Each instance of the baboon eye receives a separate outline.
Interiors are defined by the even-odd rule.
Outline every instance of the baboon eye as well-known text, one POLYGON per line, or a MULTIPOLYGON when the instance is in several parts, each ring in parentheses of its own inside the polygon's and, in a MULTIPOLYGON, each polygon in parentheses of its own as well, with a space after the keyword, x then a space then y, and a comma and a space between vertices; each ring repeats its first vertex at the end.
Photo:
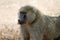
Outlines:
POLYGON ((26 18, 26 14, 24 14, 23 18, 26 18))
POLYGON ((20 12, 20 17, 21 17, 25 19, 26 17, 26 12, 20 12))

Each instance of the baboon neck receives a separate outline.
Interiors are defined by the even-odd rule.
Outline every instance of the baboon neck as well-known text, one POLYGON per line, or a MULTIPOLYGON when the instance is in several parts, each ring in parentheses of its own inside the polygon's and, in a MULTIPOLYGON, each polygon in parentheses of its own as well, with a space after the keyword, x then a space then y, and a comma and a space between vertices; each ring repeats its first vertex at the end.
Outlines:
POLYGON ((37 22, 41 21, 42 19, 40 16, 42 15, 36 15, 36 17, 34 21, 31 23, 34 24, 37 22))

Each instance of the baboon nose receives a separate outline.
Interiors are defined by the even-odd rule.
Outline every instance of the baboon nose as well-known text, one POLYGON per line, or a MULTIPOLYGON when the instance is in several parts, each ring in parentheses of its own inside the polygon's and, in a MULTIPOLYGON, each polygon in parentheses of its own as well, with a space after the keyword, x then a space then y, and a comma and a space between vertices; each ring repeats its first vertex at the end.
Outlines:
POLYGON ((18 24, 24 24, 26 22, 18 20, 18 24))

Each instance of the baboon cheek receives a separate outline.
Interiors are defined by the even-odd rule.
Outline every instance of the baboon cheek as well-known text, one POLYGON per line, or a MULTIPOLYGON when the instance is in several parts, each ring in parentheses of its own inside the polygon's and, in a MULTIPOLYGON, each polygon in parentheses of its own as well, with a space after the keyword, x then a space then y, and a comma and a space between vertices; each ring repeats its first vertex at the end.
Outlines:
POLYGON ((31 23, 35 20, 36 16, 34 13, 30 13, 32 14, 28 14, 27 17, 27 22, 30 23, 31 23))

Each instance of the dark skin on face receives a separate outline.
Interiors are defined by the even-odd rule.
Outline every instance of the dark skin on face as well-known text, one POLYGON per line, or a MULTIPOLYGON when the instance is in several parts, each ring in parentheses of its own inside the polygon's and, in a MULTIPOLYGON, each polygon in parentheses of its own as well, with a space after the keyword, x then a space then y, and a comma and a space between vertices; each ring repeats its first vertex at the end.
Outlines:
POLYGON ((26 20, 26 12, 20 12, 19 19, 18 20, 18 24, 24 24, 26 20))

